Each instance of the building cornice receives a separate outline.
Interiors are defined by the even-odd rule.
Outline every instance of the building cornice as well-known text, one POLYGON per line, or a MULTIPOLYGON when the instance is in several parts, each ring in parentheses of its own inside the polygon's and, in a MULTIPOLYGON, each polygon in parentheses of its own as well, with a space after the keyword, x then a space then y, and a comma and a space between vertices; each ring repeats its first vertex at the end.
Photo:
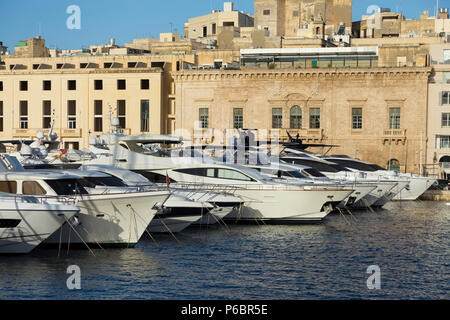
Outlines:
POLYGON ((114 74, 137 73, 163 73, 164 71, 160 68, 149 68, 135 69, 127 68, 105 69, 83 69, 76 68, 72 69, 53 69, 31 70, 0 70, 0 76, 26 75, 53 75, 76 74, 114 74))
POLYGON ((431 73, 432 67, 405 67, 403 68, 371 68, 313 69, 289 69, 271 70, 263 69, 259 70, 255 69, 247 70, 194 70, 174 72, 171 73, 175 81, 181 82, 190 81, 200 81, 207 80, 212 81, 231 80, 235 79, 244 80, 256 80, 260 79, 281 80, 322 80, 335 79, 358 80, 363 80, 367 78, 383 78, 411 80, 416 79, 427 80, 431 73))

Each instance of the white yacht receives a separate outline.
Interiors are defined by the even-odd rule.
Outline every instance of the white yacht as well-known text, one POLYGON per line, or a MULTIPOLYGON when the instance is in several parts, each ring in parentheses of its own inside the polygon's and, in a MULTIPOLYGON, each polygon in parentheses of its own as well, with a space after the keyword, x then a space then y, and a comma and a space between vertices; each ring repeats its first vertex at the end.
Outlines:
POLYGON ((354 182, 338 180, 332 180, 327 177, 316 170, 310 167, 299 165, 295 165, 284 163, 277 163, 279 164, 257 165, 246 165, 246 167, 252 168, 276 181, 296 185, 317 185, 323 188, 328 188, 332 189, 341 188, 350 190, 354 190, 352 194, 340 204, 340 207, 350 207, 359 202, 377 188, 377 185, 373 183, 354 182))
POLYGON ((286 148, 280 156, 280 159, 284 162, 299 165, 310 166, 315 169, 328 178, 339 181, 344 181, 352 183, 362 183, 375 184, 377 187, 370 192, 360 200, 355 202, 352 206, 354 208, 377 207, 382 207, 401 191, 408 186, 409 180, 402 179, 396 180, 379 177, 369 177, 361 172, 355 172, 347 168, 335 163, 311 154, 302 151, 286 148))
MULTIPOLYGON (((164 207, 170 216, 157 215, 150 225, 149 229, 155 232, 158 219, 167 218, 163 224, 163 232, 167 232, 166 226, 173 224, 178 225, 177 232, 182 231, 181 227, 183 224, 183 216, 186 216, 186 227, 190 225, 213 225, 218 223, 222 220, 235 208, 242 206, 243 202, 240 198, 224 192, 219 193, 211 190, 204 191, 199 189, 196 185, 190 184, 185 185, 177 184, 172 185, 167 181, 164 183, 154 183, 145 177, 149 173, 146 171, 132 171, 115 167, 103 165, 82 165, 79 169, 86 170, 93 170, 106 173, 121 179, 129 187, 145 188, 157 186, 163 188, 169 188, 171 195, 168 200, 164 203, 164 207)), ((169 228, 173 232, 175 232, 173 228, 169 228)))
POLYGON ((63 225, 60 231, 55 233, 43 242, 45 243, 56 244, 61 243, 84 244, 99 244, 103 246, 134 246, 138 241, 157 212, 170 195, 168 190, 155 190, 143 192, 107 193, 90 194, 83 185, 84 183, 78 175, 72 175, 56 171, 25 170, 14 158, 4 154, 0 158, 0 183, 8 186, 8 193, 15 194, 44 196, 53 199, 59 199, 63 197, 71 197, 73 201, 80 208, 80 212, 76 215, 77 221, 73 228, 67 224, 63 225))
POLYGON ((368 178, 375 178, 399 181, 408 181, 408 185, 397 194, 392 197, 393 200, 416 200, 432 186, 438 181, 432 178, 422 177, 418 175, 407 173, 402 173, 395 171, 389 171, 378 166, 367 162, 350 158, 346 156, 329 156, 324 158, 325 160, 336 163, 349 169, 356 172, 364 172, 368 178))
POLYGON ((280 222, 320 221, 333 210, 335 206, 348 197, 355 190, 346 190, 342 188, 332 189, 325 189, 318 186, 298 186, 276 183, 261 175, 256 171, 237 166, 220 163, 201 157, 184 156, 172 150, 167 151, 157 147, 145 148, 149 144, 154 145, 160 143, 180 143, 181 139, 174 137, 155 135, 129 136, 118 134, 106 134, 98 137, 89 150, 97 156, 88 163, 113 165, 126 169, 141 172, 147 172, 146 177, 154 181, 165 182, 169 177, 171 185, 180 184, 195 184, 198 189, 209 191, 231 193, 245 202, 244 206, 235 209, 225 219, 235 219, 255 221, 259 219, 280 222))
MULTIPOLYGON (((38 198, 30 196, 16 196, 2 193, 0 197, 1 206, 0 211, 0 254, 25 254, 30 252, 59 229, 66 223, 71 223, 70 221, 74 215, 79 213, 80 208, 74 205, 58 203, 50 203, 38 198)), ((2 189, 14 186, 9 183, 0 183, 2 189)))

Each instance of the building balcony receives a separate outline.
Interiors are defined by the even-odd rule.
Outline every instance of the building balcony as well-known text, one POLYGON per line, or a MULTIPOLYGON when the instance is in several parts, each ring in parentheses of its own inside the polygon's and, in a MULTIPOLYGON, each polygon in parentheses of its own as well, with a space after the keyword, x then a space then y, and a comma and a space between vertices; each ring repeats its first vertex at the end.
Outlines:
POLYGON ((325 139, 324 133, 324 129, 271 129, 270 135, 274 135, 279 134, 280 141, 284 142, 288 142, 289 138, 288 133, 295 139, 297 135, 305 142, 319 142, 325 139))
POLYGON ((391 129, 387 130, 384 130, 383 135, 383 144, 387 144, 391 142, 391 141, 397 145, 400 143, 405 144, 406 142, 406 134, 407 130, 405 129, 391 129))
MULTIPOLYGON (((76 129, 62 129, 55 131, 58 133, 59 130, 61 137, 62 138, 81 138, 82 136, 82 129, 80 128, 76 129)), ((49 132, 45 132, 46 134, 49 132)))
MULTIPOLYGON (((14 128, 12 134, 13 138, 23 138, 30 139, 36 137, 37 133, 41 130, 45 135, 49 135, 50 129, 30 128, 28 129, 14 128)), ((54 133, 55 131, 60 137, 61 138, 81 138, 82 136, 82 130, 83 129, 80 128, 76 129, 54 129, 54 133)))

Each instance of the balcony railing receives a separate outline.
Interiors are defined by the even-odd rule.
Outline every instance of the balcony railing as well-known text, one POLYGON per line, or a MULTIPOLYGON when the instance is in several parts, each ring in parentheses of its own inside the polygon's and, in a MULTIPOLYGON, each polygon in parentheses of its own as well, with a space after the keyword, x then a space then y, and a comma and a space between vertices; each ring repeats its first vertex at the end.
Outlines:
POLYGON ((272 134, 270 135, 276 135, 278 131, 278 133, 281 141, 285 142, 289 141, 289 137, 287 133, 293 137, 295 138, 297 135, 306 142, 320 141, 324 139, 324 129, 272 129, 270 133, 272 134))
POLYGON ((405 129, 391 129, 387 130, 384 130, 383 135, 384 144, 392 142, 396 144, 403 143, 403 145, 406 141, 406 134, 407 130, 405 129))

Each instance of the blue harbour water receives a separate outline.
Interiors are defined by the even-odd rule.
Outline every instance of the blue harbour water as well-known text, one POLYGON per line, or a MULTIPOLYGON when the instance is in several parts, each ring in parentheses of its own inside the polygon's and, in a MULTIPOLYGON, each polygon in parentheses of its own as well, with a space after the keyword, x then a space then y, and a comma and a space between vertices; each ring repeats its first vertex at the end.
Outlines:
POLYGON ((229 230, 219 227, 190 228, 176 236, 181 245, 170 235, 155 235, 158 247, 149 236, 144 236, 135 249, 94 249, 95 257, 87 250, 62 249, 59 259, 57 248, 38 248, 29 255, 21 256, 0 256, 0 299, 190 299, 262 299, 292 300, 311 299, 450 299, 450 248, 449 244, 450 208, 445 202, 418 202, 392 202, 376 212, 366 210, 353 212, 353 216, 329 215, 322 224, 281 226, 265 225, 242 225, 228 224, 229 230), (81 290, 69 290, 66 285, 67 269, 71 265, 78 265, 81 270, 81 290), (367 268, 372 265, 379 265, 381 272, 381 290, 371 290, 367 289, 367 268))

